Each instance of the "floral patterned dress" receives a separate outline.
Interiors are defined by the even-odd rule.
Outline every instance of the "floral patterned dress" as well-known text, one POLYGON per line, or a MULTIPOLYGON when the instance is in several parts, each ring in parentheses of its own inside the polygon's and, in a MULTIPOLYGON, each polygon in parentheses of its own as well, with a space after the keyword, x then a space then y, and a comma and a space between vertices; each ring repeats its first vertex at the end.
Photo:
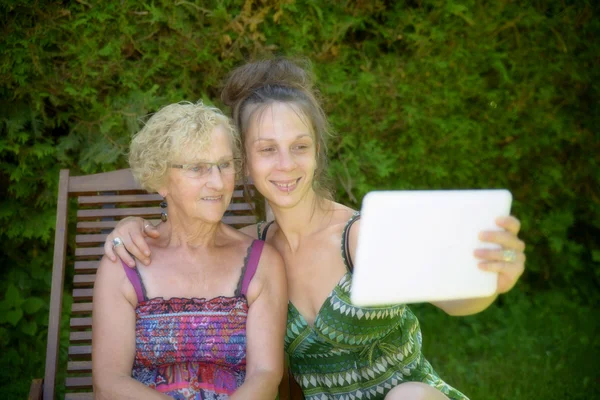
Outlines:
POLYGON ((264 242, 255 240, 249 248, 235 296, 231 297, 222 296, 210 299, 186 298, 173 298, 169 299, 157 298, 147 299, 139 272, 124 265, 125 270, 136 291, 138 302, 136 309, 136 351, 132 374, 133 378, 148 386, 179 400, 225 400, 244 382, 246 371, 246 322, 248 311, 246 292, 250 281, 256 270, 264 242))

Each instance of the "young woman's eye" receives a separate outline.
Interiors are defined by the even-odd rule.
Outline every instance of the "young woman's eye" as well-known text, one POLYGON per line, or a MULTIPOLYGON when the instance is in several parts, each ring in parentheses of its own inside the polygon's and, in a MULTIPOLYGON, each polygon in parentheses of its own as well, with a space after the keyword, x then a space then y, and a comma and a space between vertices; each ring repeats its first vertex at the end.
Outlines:
POLYGON ((305 144, 298 144, 300 145, 296 145, 294 149, 297 151, 304 151, 308 150, 310 146, 305 144))

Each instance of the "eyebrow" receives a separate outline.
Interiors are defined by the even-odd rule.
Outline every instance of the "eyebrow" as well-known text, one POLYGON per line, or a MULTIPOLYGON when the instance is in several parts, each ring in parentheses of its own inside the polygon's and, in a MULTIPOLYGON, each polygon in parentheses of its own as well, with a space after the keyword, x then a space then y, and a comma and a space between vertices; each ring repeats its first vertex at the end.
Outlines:
POLYGON ((183 164, 188 165, 193 165, 201 163, 216 163, 224 161, 234 160, 237 158, 233 155, 229 156, 225 156, 220 158, 213 161, 208 160, 204 159, 200 159, 188 162, 183 163, 183 164))
MULTIPOLYGON (((299 139, 306 137, 310 138, 312 141, 312 135, 308 134, 300 134, 295 138, 296 140, 299 139)), ((275 141, 275 139, 271 138, 259 138, 254 140, 255 143, 261 141, 275 141)))

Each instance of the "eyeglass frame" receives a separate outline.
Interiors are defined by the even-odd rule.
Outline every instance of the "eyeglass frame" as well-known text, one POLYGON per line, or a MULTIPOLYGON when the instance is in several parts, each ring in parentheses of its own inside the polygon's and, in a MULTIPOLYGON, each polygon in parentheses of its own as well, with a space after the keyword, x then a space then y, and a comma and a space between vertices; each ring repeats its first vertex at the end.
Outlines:
MULTIPOLYGON (((187 168, 196 166, 200 164, 205 164, 210 165, 206 173, 199 177, 203 177, 207 176, 212 172, 212 168, 216 166, 218 170, 221 175, 223 174, 218 164, 229 161, 234 162, 239 162, 243 159, 234 157, 234 158, 222 160, 216 162, 200 161, 196 163, 182 164, 177 164, 169 163, 166 165, 170 168, 173 168, 185 170, 187 168)), ((239 168, 240 166, 240 171, 236 171, 236 169, 234 166, 234 173, 230 175, 238 175, 241 171, 241 164, 240 162, 239 168)))

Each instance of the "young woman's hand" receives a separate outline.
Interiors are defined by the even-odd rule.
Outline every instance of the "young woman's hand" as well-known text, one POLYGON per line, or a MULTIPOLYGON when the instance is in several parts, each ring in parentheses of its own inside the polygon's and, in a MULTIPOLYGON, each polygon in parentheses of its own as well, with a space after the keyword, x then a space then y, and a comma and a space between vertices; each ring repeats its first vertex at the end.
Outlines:
POLYGON ((108 235, 104 246, 105 254, 113 263, 118 257, 124 262, 131 267, 135 267, 134 257, 141 261, 145 265, 149 265, 151 256, 150 249, 145 238, 149 237, 156 238, 160 236, 159 231, 150 222, 138 217, 127 217, 119 222, 113 231, 108 235))
POLYGON ((496 224, 504 230, 500 231, 485 231, 480 233, 480 240, 500 245, 502 249, 476 249, 475 256, 483 261, 478 264, 482 270, 498 272, 498 279, 497 294, 505 293, 512 289, 524 271, 526 257, 524 253, 525 247, 525 243, 517 237, 521 225, 519 220, 513 216, 501 217, 496 220, 496 224))

